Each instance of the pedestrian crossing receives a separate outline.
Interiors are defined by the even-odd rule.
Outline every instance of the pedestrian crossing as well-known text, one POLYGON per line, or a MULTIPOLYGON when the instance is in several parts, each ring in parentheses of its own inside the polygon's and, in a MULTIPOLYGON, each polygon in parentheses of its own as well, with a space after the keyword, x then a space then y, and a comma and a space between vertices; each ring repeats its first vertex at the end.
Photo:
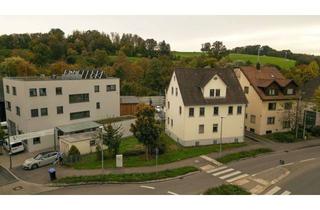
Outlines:
MULTIPOLYGON (((277 186, 268 187, 264 182, 261 182, 261 180, 257 180, 253 177, 248 174, 225 165, 220 165, 216 166, 210 164, 200 167, 203 171, 228 183, 240 186, 247 190, 253 194, 276 195, 289 195, 292 193, 289 191, 281 189, 281 187, 277 186)), ((213 161, 207 157, 203 159, 205 159, 212 163, 213 161)))

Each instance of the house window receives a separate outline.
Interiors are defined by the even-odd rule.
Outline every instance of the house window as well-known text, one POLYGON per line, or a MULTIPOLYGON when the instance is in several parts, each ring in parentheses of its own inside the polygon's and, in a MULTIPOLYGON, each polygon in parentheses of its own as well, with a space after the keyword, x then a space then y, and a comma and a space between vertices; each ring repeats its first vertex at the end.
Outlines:
POLYGON ((62 95, 62 87, 56 87, 56 95, 62 95))
POLYGON ((100 102, 96 102, 96 109, 100 109, 100 102))
POLYGON ((116 91, 116 85, 114 84, 110 85, 107 85, 107 92, 116 91))
POLYGON ((271 134, 272 132, 272 130, 268 130, 267 129, 266 134, 271 134))
POLYGON ((173 96, 174 92, 174 87, 171 87, 171 93, 173 96))
POLYGON ((173 119, 171 119, 171 127, 173 127, 173 119))
POLYGON ((210 97, 214 97, 215 95, 215 89, 210 89, 210 97))
POLYGON ((255 124, 256 120, 256 116, 255 115, 251 115, 250 118, 250 122, 253 124, 255 124))
POLYGON ((268 88, 268 94, 269 96, 273 96, 276 95, 276 90, 274 88, 270 88, 269 90, 268 88))
POLYGON ((63 106, 57 106, 57 114, 63 114, 63 106))
POLYGON ((46 96, 47 95, 46 90, 46 88, 40 88, 39 91, 39 95, 42 96, 46 96))
POLYGON ((248 118, 248 114, 246 112, 245 117, 246 120, 248 118))
POLYGON ((6 109, 9 111, 11 111, 11 102, 7 101, 6 102, 6 109))
POLYGON ((39 116, 38 109, 31 109, 31 117, 38 117, 39 116))
POLYGON ((33 143, 34 145, 38 144, 42 144, 41 143, 40 137, 37 137, 33 138, 33 143))
POLYGON ((182 107, 180 105, 179 107, 179 112, 180 116, 182 112, 182 107))
POLYGON ((18 106, 16 106, 16 115, 20 116, 20 107, 18 106))
POLYGON ((250 87, 246 86, 244 88, 244 93, 247 94, 249 93, 249 88, 250 87))
POLYGON ((219 107, 217 106, 216 105, 213 109, 213 115, 219 115, 219 107))
POLYGON ((194 108, 189 108, 189 117, 194 117, 194 108))
POLYGON ((287 129, 290 128, 290 121, 283 121, 283 129, 287 129))
POLYGON ((178 94, 178 88, 176 88, 176 97, 178 94))
POLYGON ((10 94, 8 93, 10 93, 10 89, 8 85, 6 85, 6 93, 10 94))
POLYGON ((170 102, 168 100, 167 104, 167 108, 170 109, 170 102))
POLYGON ((89 94, 87 93, 83 93, 85 94, 75 94, 69 95, 69 102, 70 104, 74 103, 89 102, 89 94))
POLYGON ((219 97, 220 97, 220 89, 216 89, 216 95, 214 96, 219 97))
POLYGON ((167 117, 167 122, 168 126, 170 123, 170 119, 171 118, 167 117))
POLYGON ((73 120, 85 118, 89 118, 90 116, 90 111, 82 111, 80 112, 76 112, 70 113, 70 120, 73 120))
POLYGON ((267 120, 267 124, 270 125, 275 124, 275 117, 268 117, 267 120))
POLYGON ((48 108, 42 108, 40 109, 41 115, 42 116, 48 116, 48 108))
POLYGON ((213 124, 213 130, 214 134, 216 132, 218 132, 218 124, 213 124))
POLYGON ((29 92, 30 97, 38 96, 37 95, 37 89, 35 88, 31 88, 30 87, 29 92))
POLYGON ((13 86, 12 89, 13 95, 17 95, 16 91, 16 87, 13 86))
POLYGON ((94 140, 90 140, 90 146, 95 146, 96 145, 96 141, 94 140))
POLYGON ((292 88, 288 88, 286 92, 287 95, 293 95, 294 93, 294 89, 292 88))
POLYGON ((95 85, 94 88, 94 92, 99 92, 99 85, 95 85))
POLYGON ((198 133, 201 134, 205 133, 204 132, 204 124, 200 124, 198 129, 198 133))
POLYGON ((284 109, 287 110, 291 110, 292 108, 292 102, 286 102, 284 105, 284 109))
POLYGON ((228 109, 228 114, 231 115, 233 114, 233 106, 229 106, 228 109))
POLYGON ((200 107, 199 116, 204 116, 205 114, 205 107, 200 107))
POLYGON ((238 106, 237 109, 237 114, 242 114, 242 106, 238 106))
POLYGON ((276 104, 274 101, 273 103, 269 103, 268 106, 268 110, 276 110, 276 104))

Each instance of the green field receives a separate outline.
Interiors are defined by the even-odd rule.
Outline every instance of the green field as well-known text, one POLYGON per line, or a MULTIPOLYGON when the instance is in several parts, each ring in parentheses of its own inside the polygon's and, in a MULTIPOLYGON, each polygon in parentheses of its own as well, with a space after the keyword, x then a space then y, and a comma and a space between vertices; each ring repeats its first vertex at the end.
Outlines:
MULTIPOLYGON (((260 56, 260 63, 264 65, 265 64, 273 64, 279 66, 280 68, 288 70, 289 69, 295 66, 296 61, 288 59, 276 57, 266 56, 260 56)), ((245 61, 243 62, 249 61, 254 64, 257 63, 258 60, 257 55, 239 54, 229 54, 229 58, 233 61, 245 61)))
POLYGON ((173 51, 172 54, 176 56, 179 56, 183 58, 184 57, 192 57, 199 56, 204 53, 200 52, 183 52, 173 51))

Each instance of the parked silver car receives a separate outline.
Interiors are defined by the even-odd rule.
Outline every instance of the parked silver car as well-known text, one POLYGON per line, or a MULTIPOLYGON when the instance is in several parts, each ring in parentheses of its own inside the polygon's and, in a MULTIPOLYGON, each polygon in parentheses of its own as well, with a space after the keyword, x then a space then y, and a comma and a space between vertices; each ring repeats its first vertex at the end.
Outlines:
POLYGON ((31 158, 28 159, 24 161, 23 165, 22 165, 24 169, 36 169, 36 168, 51 164, 55 162, 59 159, 59 152, 49 151, 51 152, 43 152, 36 155, 35 157, 31 158))

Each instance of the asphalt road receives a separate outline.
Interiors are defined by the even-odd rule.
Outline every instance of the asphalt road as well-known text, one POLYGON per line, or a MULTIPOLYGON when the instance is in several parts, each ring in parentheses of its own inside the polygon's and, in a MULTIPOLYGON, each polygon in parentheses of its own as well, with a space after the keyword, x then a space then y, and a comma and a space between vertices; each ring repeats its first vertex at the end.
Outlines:
POLYGON ((55 190, 42 193, 41 194, 51 195, 55 195, 57 194, 61 195, 65 194, 80 195, 93 195, 91 194, 100 195, 161 195, 186 194, 184 195, 195 194, 200 194, 209 188, 217 186, 223 183, 221 180, 209 174, 203 172, 199 172, 199 173, 184 177, 183 179, 176 179, 168 181, 144 184, 113 184, 91 185, 87 185, 66 187, 55 190))
POLYGON ((6 169, 1 166, 0 167, 0 187, 6 185, 17 181, 15 177, 10 174, 6 169))

